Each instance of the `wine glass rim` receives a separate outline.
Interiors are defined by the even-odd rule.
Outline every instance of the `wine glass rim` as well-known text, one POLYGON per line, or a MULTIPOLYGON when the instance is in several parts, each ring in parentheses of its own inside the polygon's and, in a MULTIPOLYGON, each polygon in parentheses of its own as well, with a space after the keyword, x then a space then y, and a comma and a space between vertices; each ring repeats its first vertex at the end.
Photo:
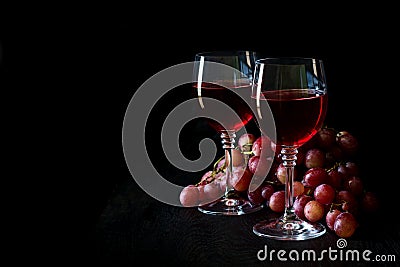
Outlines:
MULTIPOLYGON (((322 59, 313 57, 263 57, 265 58, 260 58, 255 61, 256 64, 278 64, 278 63, 274 61, 294 61, 311 62, 314 64, 319 63, 323 63, 322 59)), ((279 63, 279 64, 283 64, 281 63, 279 63)))
POLYGON ((217 57, 226 56, 237 56, 239 55, 254 54, 258 52, 251 50, 212 50, 208 51, 197 52, 196 55, 197 56, 213 56, 217 57))

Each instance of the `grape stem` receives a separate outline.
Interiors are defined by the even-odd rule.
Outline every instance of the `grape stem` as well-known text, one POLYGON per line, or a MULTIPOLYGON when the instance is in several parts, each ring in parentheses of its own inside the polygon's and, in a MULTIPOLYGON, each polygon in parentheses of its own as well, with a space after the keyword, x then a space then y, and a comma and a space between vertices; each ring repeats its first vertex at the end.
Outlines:
POLYGON ((328 172, 329 172, 338 168, 339 166, 344 165, 345 165, 345 161, 336 161, 333 165, 332 167, 324 169, 328 172))
POLYGON ((329 211, 331 211, 335 208, 333 207, 339 207, 343 204, 347 203, 347 201, 343 200, 342 199, 342 203, 331 203, 329 211))
POLYGON ((195 186, 198 186, 204 183, 205 180, 207 184, 210 183, 211 183, 216 179, 216 175, 221 172, 225 172, 226 166, 226 164, 219 168, 217 168, 219 162, 225 158, 225 156, 222 156, 214 163, 212 173, 211 172, 210 177, 195 184, 195 186))

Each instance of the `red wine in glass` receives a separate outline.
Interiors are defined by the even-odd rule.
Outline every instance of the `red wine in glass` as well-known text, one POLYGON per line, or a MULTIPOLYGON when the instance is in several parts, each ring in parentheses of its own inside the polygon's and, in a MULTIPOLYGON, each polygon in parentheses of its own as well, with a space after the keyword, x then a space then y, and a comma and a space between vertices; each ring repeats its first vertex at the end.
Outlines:
POLYGON ((238 116, 238 117, 227 114, 222 114, 222 117, 224 126, 212 119, 206 118, 207 122, 215 131, 220 132, 227 130, 232 130, 236 132, 246 125, 253 117, 253 113, 251 109, 244 99, 250 98, 251 92, 251 88, 250 84, 245 84, 229 85, 229 88, 219 85, 220 83, 213 83, 203 82, 201 85, 201 94, 204 106, 208 106, 208 102, 207 98, 209 98, 220 101, 230 107, 238 116))
POLYGON ((276 90, 263 92, 260 100, 267 101, 275 120, 276 133, 277 137, 277 142, 279 145, 294 146, 298 147, 310 140, 318 131, 322 126, 326 114, 327 106, 327 95, 325 94, 317 95, 313 90, 305 89, 297 89, 293 90, 276 90))
POLYGON ((256 103, 258 119, 268 118, 271 113, 275 127, 274 132, 263 124, 259 123, 261 131, 268 136, 276 132, 276 142, 281 148, 280 155, 286 170, 285 193, 285 210, 282 216, 257 223, 253 227, 253 232, 260 236, 278 240, 306 240, 321 236, 326 232, 326 228, 320 223, 311 223, 301 219, 295 214, 293 209, 294 199, 293 193, 294 169, 296 162, 297 149, 313 137, 322 126, 326 115, 328 98, 323 64, 322 60, 310 58, 264 58, 256 61, 255 71, 252 89, 252 97, 256 103))

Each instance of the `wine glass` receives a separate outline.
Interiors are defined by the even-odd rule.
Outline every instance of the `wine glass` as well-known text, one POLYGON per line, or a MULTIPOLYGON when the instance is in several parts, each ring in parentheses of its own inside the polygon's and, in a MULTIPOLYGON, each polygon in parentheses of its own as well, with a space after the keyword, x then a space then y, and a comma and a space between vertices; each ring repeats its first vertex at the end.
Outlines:
MULTIPOLYGON (((250 51, 209 51, 195 54, 193 78, 193 85, 198 101, 198 105, 196 105, 199 110, 199 115, 205 118, 209 126, 219 133, 220 135, 225 153, 226 175, 226 184, 222 185, 225 188, 223 196, 218 195, 216 200, 209 203, 203 203, 197 208, 203 213, 215 215, 241 215, 251 213, 260 210, 263 206, 253 204, 247 199, 242 196, 236 191, 232 181, 233 175, 233 167, 232 152, 235 148, 235 142, 236 132, 243 128, 254 116, 248 101, 251 97, 251 85, 253 78, 254 65, 257 56, 256 52, 250 51)), ((244 174, 239 172, 240 176, 244 174)))
MULTIPOLYGON (((284 213, 281 217, 263 221, 254 225, 253 232, 257 235, 279 240, 305 240, 321 236, 327 231, 321 223, 311 223, 301 219, 295 214, 293 206, 294 202, 293 190, 294 172, 296 161, 297 149, 313 137, 322 126, 327 110, 327 88, 324 70, 323 61, 315 58, 287 58, 268 58, 258 59, 256 63, 252 88, 252 98, 255 99, 257 119, 262 121, 265 113, 272 112, 276 131, 276 143, 280 150, 280 155, 286 170, 285 195, 285 208, 284 213)), ((267 127, 260 130, 267 135, 271 134, 267 127)))

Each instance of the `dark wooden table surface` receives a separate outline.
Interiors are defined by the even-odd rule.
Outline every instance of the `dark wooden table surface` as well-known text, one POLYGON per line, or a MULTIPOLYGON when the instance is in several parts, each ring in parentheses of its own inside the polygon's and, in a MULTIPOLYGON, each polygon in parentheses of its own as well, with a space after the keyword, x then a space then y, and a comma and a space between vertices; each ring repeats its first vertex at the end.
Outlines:
POLYGON ((329 231, 321 237, 306 241, 276 241, 257 236, 252 231, 252 225, 273 215, 267 208, 252 214, 240 216, 216 216, 203 214, 195 208, 182 208, 168 205, 155 200, 139 188, 133 179, 128 178, 119 184, 90 234, 86 250, 89 264, 98 264, 108 266, 138 266, 140 261, 145 266, 163 265, 178 266, 270 266, 281 265, 298 266, 300 262, 289 260, 288 255, 291 250, 295 250, 301 254, 303 250, 312 250, 319 254, 323 250, 338 250, 332 254, 337 256, 337 260, 331 260, 326 252, 322 261, 305 259, 300 266, 364 266, 368 264, 376 265, 377 261, 372 261, 377 254, 389 259, 390 255, 394 255, 396 262, 379 262, 380 266, 394 266, 399 265, 400 257, 400 233, 396 224, 391 224, 387 221, 394 218, 373 218, 363 222, 352 237, 346 239, 348 245, 340 250, 337 245, 338 236, 329 231), (345 259, 346 250, 357 250, 360 254, 360 261, 345 259), (276 250, 271 261, 268 257, 262 261, 258 259, 257 253, 267 248, 268 256, 271 250, 276 250), (285 250, 286 262, 280 261, 275 254, 279 250, 285 250), (361 255, 366 249, 372 252, 369 256, 371 263, 362 259, 361 255), (340 251, 344 253, 340 261, 340 251))

